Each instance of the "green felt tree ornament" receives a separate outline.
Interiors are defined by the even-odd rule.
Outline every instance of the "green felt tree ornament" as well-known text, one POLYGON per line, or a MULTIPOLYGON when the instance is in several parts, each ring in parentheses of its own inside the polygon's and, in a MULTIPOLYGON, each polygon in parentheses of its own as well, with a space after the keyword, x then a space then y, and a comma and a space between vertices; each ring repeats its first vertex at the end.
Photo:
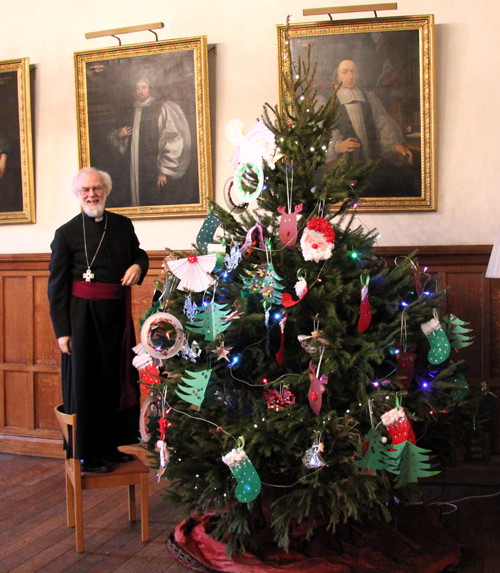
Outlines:
POLYGON ((375 475, 377 470, 386 470, 391 471, 396 468, 396 462, 393 457, 389 456, 388 448, 381 435, 375 428, 371 428, 368 432, 355 455, 353 462, 355 466, 363 470, 364 473, 375 475))
POLYGON ((192 378, 182 377, 181 379, 186 385, 179 384, 176 390, 176 394, 185 401, 193 405, 198 410, 199 410, 204 399, 206 390, 212 373, 211 369, 195 372, 186 370, 185 373, 189 375, 192 378))
POLYGON ((220 333, 224 332, 230 326, 230 320, 225 318, 232 312, 223 305, 216 303, 212 301, 205 306, 198 306, 196 316, 188 324, 186 328, 189 330, 203 335, 206 341, 214 341, 220 333))
POLYGON ((281 300, 281 294, 284 288, 281 283, 281 279, 274 269, 272 262, 260 265, 254 264, 244 272, 246 276, 241 277, 245 289, 262 297, 264 301, 270 304, 279 304, 281 300))
POLYGON ((457 351, 473 344, 473 337, 468 334, 472 332, 472 329, 466 327, 469 323, 462 320, 452 314, 451 314, 443 318, 442 325, 445 332, 449 340, 451 348, 455 349, 457 351))
POLYGON ((394 459, 395 465, 392 469, 389 467, 385 468, 399 476, 394 487, 400 488, 405 486, 409 483, 414 483, 418 481, 418 478, 423 478, 438 474, 440 470, 429 470, 429 454, 430 450, 422 448, 409 441, 405 441, 398 444, 392 444, 387 454, 394 459))

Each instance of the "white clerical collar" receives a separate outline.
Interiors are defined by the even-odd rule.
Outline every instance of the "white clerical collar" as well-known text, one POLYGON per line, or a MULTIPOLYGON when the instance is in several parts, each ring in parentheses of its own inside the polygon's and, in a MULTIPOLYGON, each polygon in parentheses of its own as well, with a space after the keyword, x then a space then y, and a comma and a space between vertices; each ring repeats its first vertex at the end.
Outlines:
POLYGON ((148 99, 143 102, 137 101, 135 103, 135 107, 140 107, 140 108, 148 106, 154 101, 154 99, 153 97, 149 97, 148 99))
POLYGON ((347 104, 362 101, 366 101, 362 91, 358 88, 351 89, 347 88, 341 86, 337 92, 337 96, 341 104, 347 104))

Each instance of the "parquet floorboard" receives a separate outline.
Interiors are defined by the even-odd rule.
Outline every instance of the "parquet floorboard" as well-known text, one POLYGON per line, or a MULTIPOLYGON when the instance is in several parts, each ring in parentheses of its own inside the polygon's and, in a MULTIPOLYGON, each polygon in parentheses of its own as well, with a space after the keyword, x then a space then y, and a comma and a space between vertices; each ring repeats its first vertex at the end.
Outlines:
MULTIPOLYGON (((150 476, 150 542, 142 543, 140 539, 140 521, 129 525, 127 511, 127 497, 125 488, 84 491, 85 553, 77 553, 74 549, 74 530, 66 527, 64 472, 62 460, 0 454, 0 573, 183 573, 188 570, 175 561, 166 548, 165 539, 179 521, 174 511, 162 498, 164 483, 158 483, 153 471, 150 476)), ((442 520, 447 532, 459 540, 462 548, 462 560, 455 573, 500 573, 500 495, 496 495, 500 490, 500 463, 487 466, 462 469, 443 477, 437 476, 423 486, 424 501, 456 501, 456 511, 447 512, 449 506, 442 506, 442 520)))

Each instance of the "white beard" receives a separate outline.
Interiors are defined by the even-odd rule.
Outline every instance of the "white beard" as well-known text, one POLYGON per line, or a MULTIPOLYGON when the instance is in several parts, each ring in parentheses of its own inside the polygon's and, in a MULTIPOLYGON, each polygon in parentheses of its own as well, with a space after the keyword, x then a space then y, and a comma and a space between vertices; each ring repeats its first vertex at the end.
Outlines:
POLYGON ((104 214, 105 206, 102 202, 98 205, 94 207, 90 204, 82 202, 82 208, 87 216, 98 219, 102 218, 104 214))

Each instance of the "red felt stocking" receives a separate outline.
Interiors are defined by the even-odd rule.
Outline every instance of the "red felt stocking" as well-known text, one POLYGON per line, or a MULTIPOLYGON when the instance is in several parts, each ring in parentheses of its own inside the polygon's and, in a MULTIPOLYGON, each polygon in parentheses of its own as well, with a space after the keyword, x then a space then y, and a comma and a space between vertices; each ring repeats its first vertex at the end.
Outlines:
POLYGON ((358 332, 362 333, 368 328, 371 322, 372 316, 371 308, 370 303, 368 297, 368 290, 369 278, 367 276, 365 284, 363 284, 361 291, 360 314, 358 325, 358 332))
POLYGON ((408 441, 416 445, 416 439, 412 428, 403 408, 402 407, 398 407, 392 409, 381 416, 382 421, 390 435, 392 444, 397 444, 408 441))

